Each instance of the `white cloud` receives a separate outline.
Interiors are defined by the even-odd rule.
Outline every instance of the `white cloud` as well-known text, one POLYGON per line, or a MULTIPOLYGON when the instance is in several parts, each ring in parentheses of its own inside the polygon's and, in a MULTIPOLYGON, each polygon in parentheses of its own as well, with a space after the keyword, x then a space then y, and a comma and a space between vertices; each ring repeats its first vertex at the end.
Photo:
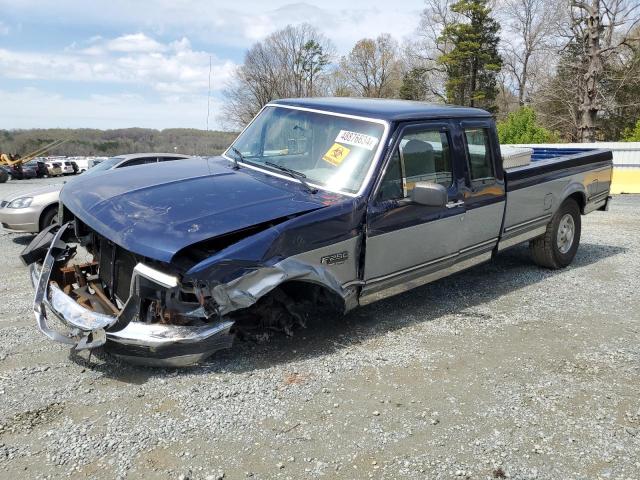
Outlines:
POLYGON ((114 52, 141 53, 159 52, 164 51, 166 47, 143 33, 135 33, 121 36, 107 42, 106 46, 107 50, 114 52))
MULTIPOLYGON (((73 99, 33 89, 26 89, 18 92, 9 92, 0 90, 0 104, 4 113, 0 118, 0 128, 7 129, 34 128, 122 128, 131 127, 164 128, 177 127, 204 129, 206 124, 207 101, 205 97, 169 97, 159 100, 152 101, 137 95, 124 94, 116 95, 93 95, 85 99, 73 99)), ((211 105, 213 113, 211 117, 212 123, 221 106, 219 100, 211 98, 211 105)))
POLYGON ((289 23, 309 23, 313 25, 326 36, 336 45, 339 54, 346 54, 358 40, 365 37, 374 38, 383 33, 389 33, 399 40, 414 33, 419 21, 419 14, 422 7, 422 2, 406 2, 405 8, 400 8, 396 5, 390 7, 388 2, 380 2, 372 1, 363 6, 357 1, 351 1, 347 3, 342 2, 335 8, 323 3, 324 9, 304 3, 287 5, 269 12, 260 18, 252 19, 254 29, 263 29, 271 32, 283 27, 289 23), (383 3, 381 7, 376 6, 383 3))
MULTIPOLYGON (((338 53, 343 54, 350 50, 356 41, 364 37, 374 37, 382 33, 389 33, 399 39, 413 33, 419 22, 419 14, 424 5, 423 0, 403 0, 400 5, 396 3, 391 8, 388 0, 354 0, 347 2, 336 0, 326 0, 320 4, 276 2, 261 2, 243 1, 240 8, 211 9, 208 2, 194 1, 189 3, 199 12, 191 17, 190 30, 193 36, 209 42, 243 47, 247 47, 252 43, 289 24, 310 23, 332 40, 337 47, 338 53), (214 15, 217 28, 211 28, 214 15)), ((174 20, 180 23, 180 15, 174 20)))
POLYGON ((345 53, 359 39, 365 36, 376 36, 381 33, 390 33, 399 39, 413 32, 419 21, 419 13, 424 6, 424 0, 403 0, 392 3, 387 0, 325 0, 321 3, 311 2, 295 2, 284 0, 243 0, 236 2, 213 0, 149 0, 142 2, 132 2, 128 0, 93 0, 91 9, 86 9, 79 0, 59 0, 47 7, 37 0, 0 0, 0 10, 44 23, 51 22, 52 12, 66 23, 85 28, 89 26, 97 30, 105 26, 118 31, 143 31, 157 34, 179 36, 187 34, 191 38, 213 45, 245 48, 277 29, 291 23, 309 22, 321 30, 337 45, 339 53, 345 53))
MULTIPOLYGON (((119 83, 147 87, 160 94, 192 94, 205 92, 208 87, 210 53, 193 50, 187 37, 165 44, 161 43, 143 34, 132 34, 110 39, 97 38, 92 41, 89 47, 78 49, 72 45, 62 53, 18 52, 0 48, 0 77, 28 80, 59 80, 75 82, 119 83)), ((234 62, 212 56, 212 88, 219 91, 229 79, 236 66, 234 62)))
MULTIPOLYGON (((179 126, 204 127, 210 56, 212 60, 212 88, 217 96, 231 77, 243 49, 288 24, 308 22, 334 42, 339 55, 347 53, 358 39, 390 33, 399 39, 415 31, 424 0, 403 0, 390 4, 388 0, 324 0, 320 3, 294 3, 290 0, 242 0, 235 2, 216 0, 146 0, 142 2, 127 0, 93 0, 89 9, 81 0, 59 0, 49 3, 38 0, 0 0, 0 35, 12 40, 0 44, 0 80, 11 79, 14 86, 0 92, 3 115, 0 120, 4 128, 26 128, 38 126, 114 127, 135 125, 156 127, 179 126), (38 85, 44 91, 8 91, 21 81, 26 85, 38 85), (82 85, 82 91, 90 89, 95 93, 80 100, 73 90, 75 85, 82 85), (55 38, 46 38, 54 26, 56 30, 55 38), (29 41, 22 42, 21 36, 29 34, 29 41), (67 48, 58 47, 62 42, 69 44, 67 48)), ((214 111, 218 111, 218 100, 214 100, 214 111)))

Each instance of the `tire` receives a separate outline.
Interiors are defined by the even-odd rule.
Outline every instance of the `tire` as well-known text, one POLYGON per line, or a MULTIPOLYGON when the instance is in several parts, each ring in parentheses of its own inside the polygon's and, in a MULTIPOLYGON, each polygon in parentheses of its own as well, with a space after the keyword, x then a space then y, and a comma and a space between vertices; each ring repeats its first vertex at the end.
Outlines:
POLYGON ((57 222, 58 211, 58 207, 57 206, 50 208, 43 213, 40 220, 40 231, 47 227, 57 222))
POLYGON ((0 170, 0 183, 4 183, 8 181, 9 180, 9 176, 4 170, 0 170))
POLYGON ((530 241, 530 250, 534 261, 541 267, 552 269, 559 269, 564 268, 571 264, 576 254, 579 245, 581 232, 581 222, 580 209, 576 201, 572 199, 567 199, 554 214, 544 234, 530 241))

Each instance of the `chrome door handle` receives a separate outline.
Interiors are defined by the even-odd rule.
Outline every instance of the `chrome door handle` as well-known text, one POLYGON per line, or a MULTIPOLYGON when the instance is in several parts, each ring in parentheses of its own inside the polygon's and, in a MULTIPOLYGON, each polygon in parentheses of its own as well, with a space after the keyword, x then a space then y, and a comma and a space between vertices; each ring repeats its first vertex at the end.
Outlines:
POLYGON ((446 205, 447 208, 455 208, 461 206, 463 206, 465 202, 463 201, 457 201, 455 202, 448 202, 446 205))

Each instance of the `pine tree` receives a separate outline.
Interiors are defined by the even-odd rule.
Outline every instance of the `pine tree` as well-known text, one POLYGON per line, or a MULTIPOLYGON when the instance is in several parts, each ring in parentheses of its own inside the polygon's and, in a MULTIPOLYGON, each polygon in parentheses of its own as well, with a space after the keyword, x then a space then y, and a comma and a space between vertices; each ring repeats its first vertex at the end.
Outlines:
POLYGON ((446 90, 448 103, 476 107, 481 107, 492 111, 496 110, 495 101, 497 90, 497 82, 496 77, 502 66, 502 60, 498 52, 499 34, 500 26, 491 16, 491 10, 487 0, 460 0, 451 5, 451 10, 460 16, 460 21, 449 24, 442 31, 440 41, 452 45, 451 50, 439 57, 438 61, 444 65, 447 73, 446 90))
POLYGON ((329 63, 330 59, 323 46, 314 39, 309 39, 302 47, 299 52, 294 64, 294 71, 299 78, 300 88, 300 95, 309 96, 314 96, 314 81, 329 63))
POLYGON ((400 98, 407 100, 425 100, 427 89, 427 84, 425 76, 426 69, 422 67, 413 67, 403 75, 402 83, 399 92, 400 98))

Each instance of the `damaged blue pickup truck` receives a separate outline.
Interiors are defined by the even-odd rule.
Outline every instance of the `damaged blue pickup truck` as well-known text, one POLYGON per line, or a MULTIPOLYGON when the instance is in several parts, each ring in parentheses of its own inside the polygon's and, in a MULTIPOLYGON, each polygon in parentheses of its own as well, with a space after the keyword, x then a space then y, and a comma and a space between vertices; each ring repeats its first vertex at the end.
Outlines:
POLYGON ((101 347, 124 360, 151 365, 182 366, 199 362, 218 350, 232 346, 233 337, 257 335, 274 329, 290 333, 310 312, 335 311, 342 313, 489 260, 503 249, 529 241, 533 258, 542 267, 557 269, 571 264, 580 241, 581 215, 608 208, 612 166, 610 150, 534 150, 521 166, 505 167, 492 116, 484 110, 391 100, 329 98, 281 100, 266 105, 221 157, 193 159, 107 172, 68 183, 61 192, 59 223, 41 232, 22 253, 35 289, 34 310, 38 328, 50 338, 81 350, 101 347))

